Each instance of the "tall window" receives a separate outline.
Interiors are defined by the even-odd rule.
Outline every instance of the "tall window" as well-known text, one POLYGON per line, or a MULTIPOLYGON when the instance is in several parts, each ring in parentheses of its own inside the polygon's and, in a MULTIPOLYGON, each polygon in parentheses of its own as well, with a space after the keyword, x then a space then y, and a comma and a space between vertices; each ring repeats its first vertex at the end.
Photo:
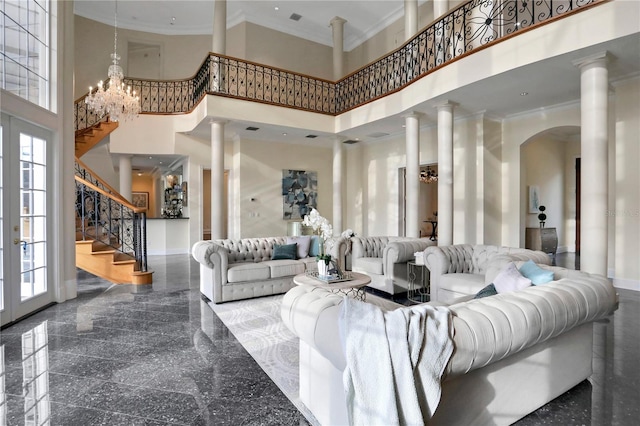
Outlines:
POLYGON ((49 42, 50 0, 0 0, 0 87, 44 108, 50 109, 49 83, 50 79, 49 42))

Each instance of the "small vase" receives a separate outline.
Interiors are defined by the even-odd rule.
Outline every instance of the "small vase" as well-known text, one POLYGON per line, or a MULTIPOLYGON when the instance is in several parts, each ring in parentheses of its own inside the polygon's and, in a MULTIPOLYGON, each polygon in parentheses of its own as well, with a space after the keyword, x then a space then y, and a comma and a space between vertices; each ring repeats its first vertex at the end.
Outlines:
POLYGON ((326 264, 325 260, 319 260, 318 262, 317 260, 318 270, 318 275, 321 276, 325 277, 328 276, 329 265, 326 264))

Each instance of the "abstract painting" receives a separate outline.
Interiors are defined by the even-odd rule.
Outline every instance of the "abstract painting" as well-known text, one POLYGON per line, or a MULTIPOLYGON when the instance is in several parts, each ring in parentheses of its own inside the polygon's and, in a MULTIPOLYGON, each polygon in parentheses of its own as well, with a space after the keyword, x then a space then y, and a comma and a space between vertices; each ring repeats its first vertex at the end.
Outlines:
POLYGON ((295 170, 283 170, 282 188, 283 204, 283 220, 298 220, 302 218, 311 211, 311 208, 317 208, 317 172, 313 171, 295 170))

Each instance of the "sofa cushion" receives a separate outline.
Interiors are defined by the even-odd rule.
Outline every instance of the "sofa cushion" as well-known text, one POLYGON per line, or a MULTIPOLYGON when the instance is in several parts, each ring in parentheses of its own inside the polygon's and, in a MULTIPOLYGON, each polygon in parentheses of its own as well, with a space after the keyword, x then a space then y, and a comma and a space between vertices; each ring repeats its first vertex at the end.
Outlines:
POLYGON ((303 262, 296 260, 276 260, 261 262, 264 264, 270 269, 270 278, 278 278, 297 275, 305 272, 305 265, 303 262))
POLYGON ((475 294, 474 299, 478 299, 491 296, 498 294, 496 290, 495 286, 493 283, 488 285, 475 294))
POLYGON ((293 237, 287 237, 287 244, 293 244, 293 243, 297 244, 297 258, 301 259, 309 257, 309 250, 311 242, 311 236, 297 236, 293 237))
POLYGON ((532 284, 539 285, 547 283, 553 281, 554 277, 553 271, 547 270, 544 269, 535 264, 532 260, 527 260, 519 269, 520 273, 525 277, 531 280, 532 284))
POLYGON ((522 276, 514 263, 510 262, 496 277, 493 282, 498 293, 505 293, 524 289, 525 288, 531 286, 531 280, 522 276))
POLYGON ((360 272, 368 274, 372 274, 383 275, 383 257, 360 257, 362 258, 352 259, 352 269, 357 272, 360 272))
POLYGON ((242 282, 247 281, 270 279, 270 268, 266 263, 268 262, 260 262, 256 263, 252 262, 245 262, 229 265, 227 273, 227 279, 228 283, 242 282))
POLYGON ((305 270, 317 270, 317 261, 315 257, 306 257, 308 258, 299 259, 299 262, 303 263, 305 266, 305 270))
POLYGON ((295 260, 297 257, 297 243, 287 244, 284 245, 274 244, 271 259, 274 260, 280 260, 284 259, 295 260))
POLYGON ((484 279, 484 275, 480 274, 460 273, 451 273, 449 274, 445 274, 440 277, 440 289, 447 290, 462 295, 474 295, 484 287, 485 287, 484 279))

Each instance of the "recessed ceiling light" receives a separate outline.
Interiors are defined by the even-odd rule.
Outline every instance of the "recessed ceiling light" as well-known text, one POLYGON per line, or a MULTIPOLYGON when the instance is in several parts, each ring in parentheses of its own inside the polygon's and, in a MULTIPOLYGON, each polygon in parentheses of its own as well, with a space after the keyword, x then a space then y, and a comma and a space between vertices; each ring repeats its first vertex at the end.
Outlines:
POLYGON ((528 92, 522 92, 521 91, 520 96, 527 96, 528 94, 528 92))
POLYGON ((275 5, 274 10, 278 11, 280 9, 278 8, 280 7, 276 6, 275 5))
POLYGON ((160 160, 159 164, 163 164, 162 160, 161 162, 160 160))
POLYGON ((142 173, 140 172, 136 175, 141 176, 142 176, 142 173))
POLYGON ((287 133, 286 132, 281 134, 284 136, 287 136, 287 133))
POLYGON ((149 155, 149 159, 152 159, 154 157, 150 156, 149 155))

